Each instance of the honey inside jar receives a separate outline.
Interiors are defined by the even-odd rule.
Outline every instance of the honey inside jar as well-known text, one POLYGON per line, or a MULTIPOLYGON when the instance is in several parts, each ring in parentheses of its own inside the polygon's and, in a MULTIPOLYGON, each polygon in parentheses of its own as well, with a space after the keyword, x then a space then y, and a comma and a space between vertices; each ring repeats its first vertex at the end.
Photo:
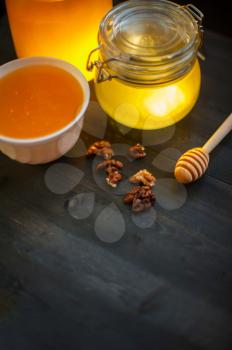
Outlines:
POLYGON ((186 116, 194 106, 199 95, 201 83, 201 76, 197 53, 202 41, 202 24, 203 14, 193 5, 182 6, 166 0, 136 0, 123 3, 109 12, 102 21, 99 30, 99 46, 89 54, 88 69, 92 70, 95 66, 95 88, 98 101, 105 112, 118 122, 129 127, 147 130, 164 128, 176 123, 186 116), (91 54, 98 51, 98 60, 94 59, 91 54))
POLYGON ((97 35, 98 27, 102 18, 105 14, 112 6, 112 0, 49 0, 6 0, 7 10, 12 34, 16 50, 18 57, 45 56, 49 56, 65 60, 79 68, 88 80, 93 78, 92 74, 86 70, 86 62, 90 49, 97 45, 97 35))
POLYGON ((196 61, 194 68, 183 78, 164 86, 159 86, 153 87, 137 85, 127 84, 119 80, 115 79, 109 82, 104 82, 104 84, 96 84, 95 87, 97 96, 105 112, 118 122, 131 128, 150 130, 162 128, 173 124, 177 122, 190 112, 197 100, 199 94, 201 78, 199 63, 196 61))
POLYGON ((67 126, 76 116, 80 110, 84 100, 84 94, 81 85, 71 74, 60 68, 49 65, 34 65, 18 69, 0 78, 0 136, 22 139, 36 138, 46 136, 55 132, 67 126))

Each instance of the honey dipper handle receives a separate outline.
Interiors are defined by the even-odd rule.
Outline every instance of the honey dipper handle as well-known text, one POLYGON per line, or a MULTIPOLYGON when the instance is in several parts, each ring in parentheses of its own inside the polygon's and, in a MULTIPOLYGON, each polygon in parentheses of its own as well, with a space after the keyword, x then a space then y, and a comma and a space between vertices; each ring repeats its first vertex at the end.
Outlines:
POLYGON ((205 144, 202 148, 209 154, 226 136, 232 129, 232 113, 231 113, 211 137, 205 144))

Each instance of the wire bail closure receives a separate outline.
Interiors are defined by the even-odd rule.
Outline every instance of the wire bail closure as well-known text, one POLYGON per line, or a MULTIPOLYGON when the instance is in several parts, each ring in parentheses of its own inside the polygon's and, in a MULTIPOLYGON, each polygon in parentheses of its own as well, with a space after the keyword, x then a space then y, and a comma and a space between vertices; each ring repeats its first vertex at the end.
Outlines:
POLYGON ((97 60, 91 61, 93 54, 100 50, 102 47, 101 43, 97 48, 93 49, 90 53, 87 60, 87 67, 86 67, 88 71, 93 71, 94 67, 96 67, 97 71, 96 82, 99 83, 112 80, 113 78, 117 78, 117 76, 115 75, 111 75, 109 71, 107 69, 107 64, 113 61, 120 61, 119 59, 113 58, 109 59, 105 61, 97 60))
MULTIPOLYGON (((102 50, 102 45, 100 42, 99 46, 91 51, 88 56, 86 68, 88 71, 92 72, 95 67, 97 71, 96 80, 97 83, 101 83, 106 81, 110 81, 115 78, 120 78, 116 75, 112 75, 109 70, 108 67, 108 63, 115 61, 119 62, 123 62, 118 58, 113 58, 113 57, 107 60, 103 61, 102 62, 99 58, 96 60, 92 60, 92 56, 98 51, 102 50)), ((187 4, 179 7, 189 12, 192 17, 196 20, 198 27, 198 31, 200 38, 200 42, 199 49, 202 47, 203 43, 204 29, 202 24, 204 17, 204 15, 195 5, 191 4, 187 4)), ((204 61, 205 57, 202 53, 198 51, 197 55, 200 59, 204 61)))

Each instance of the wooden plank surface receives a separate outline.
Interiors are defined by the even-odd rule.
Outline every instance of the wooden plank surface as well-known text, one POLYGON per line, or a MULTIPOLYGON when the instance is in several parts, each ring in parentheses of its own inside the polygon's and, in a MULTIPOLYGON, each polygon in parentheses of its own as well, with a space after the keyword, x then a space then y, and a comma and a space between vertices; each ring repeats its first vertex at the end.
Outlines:
MULTIPOLYGON (((231 298, 232 274, 232 221, 231 210, 232 188, 232 137, 227 137, 212 156, 208 174, 200 181, 186 189, 175 187, 170 170, 175 154, 203 143, 231 110, 232 50, 232 40, 208 31, 205 40, 207 61, 202 64, 203 81, 200 98, 196 106, 189 116, 172 128, 158 132, 142 133, 138 131, 129 131, 108 120, 105 136, 123 150, 127 145, 142 140, 149 145, 147 159, 141 162, 127 162, 127 175, 142 167, 152 169, 160 180, 157 194, 156 219, 150 228, 142 229, 143 222, 133 221, 129 209, 122 204, 122 193, 115 193, 104 188, 92 170, 92 163, 84 157, 64 158, 53 164, 38 166, 21 165, 1 155, 0 162, 0 350, 29 349, 37 350, 46 349, 123 349, 128 350, 195 349, 226 350, 231 348, 232 303, 231 298), (71 165, 85 174, 80 182, 66 194, 54 194, 45 184, 45 173, 56 164, 71 165), (126 230, 122 238, 111 244, 103 242, 96 233, 96 223, 102 210, 112 204, 120 210, 126 230), (95 200, 92 213, 86 220, 76 220, 67 209, 69 200, 75 195, 86 192, 94 194, 95 200), (172 152, 166 153, 153 164, 161 152, 171 148, 172 152)), ((6 21, 4 17, 0 22, 0 64, 15 57, 6 21)), ((91 113, 81 137, 82 143, 86 147, 95 140, 99 130, 92 128, 91 113)), ((63 182, 68 181, 67 173, 63 173, 63 182)), ((92 109, 97 108, 93 96, 92 109)), ((109 234, 115 231, 109 226, 109 234)), ((112 225, 118 225, 114 218, 112 225)))

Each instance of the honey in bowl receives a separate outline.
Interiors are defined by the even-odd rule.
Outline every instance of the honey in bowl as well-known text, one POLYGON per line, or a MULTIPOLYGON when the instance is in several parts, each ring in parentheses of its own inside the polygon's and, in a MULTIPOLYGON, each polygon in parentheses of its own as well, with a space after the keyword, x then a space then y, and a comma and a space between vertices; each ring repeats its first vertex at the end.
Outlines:
POLYGON ((73 75, 61 68, 50 65, 34 65, 20 68, 0 78, 0 136, 21 139, 29 139, 38 138, 52 134, 62 129, 72 122, 82 108, 84 100, 84 93, 81 85, 73 75))

